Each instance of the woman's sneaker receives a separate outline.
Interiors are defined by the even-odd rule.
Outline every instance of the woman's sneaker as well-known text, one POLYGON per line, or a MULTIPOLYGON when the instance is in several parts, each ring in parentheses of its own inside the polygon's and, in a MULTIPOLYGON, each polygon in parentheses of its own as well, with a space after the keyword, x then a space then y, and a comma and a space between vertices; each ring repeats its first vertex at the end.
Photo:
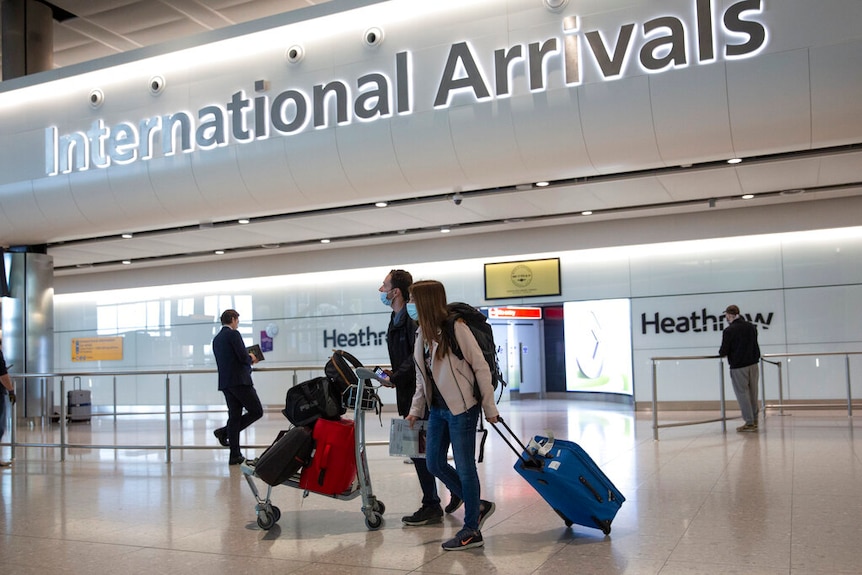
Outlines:
POLYGON ((447 551, 468 549, 476 547, 480 547, 484 545, 484 543, 481 532, 477 530, 475 531, 468 528, 460 530, 454 538, 447 541, 442 544, 442 548, 447 551))
POLYGON ((462 506, 463 500, 452 492, 449 502, 444 509, 446 514, 450 514, 454 512, 462 506))
POLYGON ((442 522, 443 512, 439 505, 434 506, 430 505, 424 505, 411 516, 404 516, 402 519, 402 523, 409 526, 419 526, 442 522))
POLYGON ((478 524, 479 530, 481 530, 487 518, 494 513, 495 509, 495 504, 492 502, 484 500, 481 500, 478 520, 478 524))

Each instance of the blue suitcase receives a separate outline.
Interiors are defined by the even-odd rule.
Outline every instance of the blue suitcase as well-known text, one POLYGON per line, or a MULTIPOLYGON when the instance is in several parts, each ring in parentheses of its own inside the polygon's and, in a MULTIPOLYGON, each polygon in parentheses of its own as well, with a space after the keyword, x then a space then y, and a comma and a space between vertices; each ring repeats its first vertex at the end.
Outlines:
POLYGON ((495 425, 499 434, 519 456, 514 468, 546 501, 568 526, 576 524, 600 529, 606 536, 611 530, 611 524, 625 498, 587 453, 574 442, 552 438, 536 436, 529 446, 525 446, 514 434, 505 422, 500 421, 512 437, 514 437, 522 449, 520 453, 495 425))

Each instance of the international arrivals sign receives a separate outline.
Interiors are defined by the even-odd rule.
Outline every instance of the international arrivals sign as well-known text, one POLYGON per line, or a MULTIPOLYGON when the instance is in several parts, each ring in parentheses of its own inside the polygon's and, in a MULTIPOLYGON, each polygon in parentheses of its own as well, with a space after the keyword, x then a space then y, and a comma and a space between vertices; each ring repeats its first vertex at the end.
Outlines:
POLYGON ((390 70, 367 70, 350 79, 336 79, 312 85, 269 86, 264 81, 249 77, 247 87, 216 101, 205 102, 199 108, 109 124, 102 118, 95 119, 86 130, 64 132, 56 125, 45 128, 45 174, 51 176, 128 164, 149 159, 269 138, 294 136, 309 130, 383 119, 412 113, 421 97, 423 106, 444 109, 449 107, 454 95, 465 93, 481 103, 512 96, 514 71, 523 72, 530 93, 546 91, 551 74, 558 74, 566 86, 575 87, 582 84, 586 67, 596 70, 601 80, 621 79, 630 62, 646 73, 660 73, 672 69, 751 57, 760 52, 768 42, 768 30, 761 20, 764 11, 763 0, 743 0, 724 6, 714 0, 692 0, 690 14, 659 14, 643 22, 623 20, 613 29, 582 29, 579 16, 563 16, 558 35, 497 48, 491 53, 480 53, 468 39, 450 44, 445 57, 431 69, 415 69, 411 50, 395 52, 390 70), (414 94, 414 77, 437 78, 435 93, 414 94))

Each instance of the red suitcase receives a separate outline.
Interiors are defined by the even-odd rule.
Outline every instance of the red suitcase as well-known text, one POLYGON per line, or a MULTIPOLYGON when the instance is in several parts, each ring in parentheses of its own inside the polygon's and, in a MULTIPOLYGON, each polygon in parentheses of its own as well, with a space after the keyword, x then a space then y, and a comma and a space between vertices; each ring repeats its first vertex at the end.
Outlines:
POLYGON ((314 427, 313 436, 315 443, 315 451, 310 465, 304 467, 301 474, 299 488, 320 494, 337 495, 351 491, 356 480, 355 429, 353 420, 345 419, 335 420, 317 419, 314 427))

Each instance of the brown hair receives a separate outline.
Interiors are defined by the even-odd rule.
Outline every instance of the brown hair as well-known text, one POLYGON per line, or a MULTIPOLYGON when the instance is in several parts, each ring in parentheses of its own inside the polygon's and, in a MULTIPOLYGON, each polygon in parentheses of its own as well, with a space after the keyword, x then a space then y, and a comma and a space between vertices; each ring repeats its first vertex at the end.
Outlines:
POLYGON ((389 272, 390 280, 390 284, 393 289, 398 289, 400 292, 405 302, 409 298, 409 289, 413 282, 412 275, 407 271, 400 269, 394 269, 389 272))
POLYGON ((223 312, 221 316, 221 321, 222 325, 228 325, 234 321, 234 319, 238 318, 239 314, 236 310, 232 309, 228 309, 223 312))
POLYGON ((446 321, 448 316, 446 291, 443 284, 435 280, 422 280, 412 284, 410 291, 411 300, 415 303, 419 318, 418 322, 426 342, 436 341, 438 344, 437 359, 442 359, 449 351, 450 346, 447 338, 443 336, 446 321))

